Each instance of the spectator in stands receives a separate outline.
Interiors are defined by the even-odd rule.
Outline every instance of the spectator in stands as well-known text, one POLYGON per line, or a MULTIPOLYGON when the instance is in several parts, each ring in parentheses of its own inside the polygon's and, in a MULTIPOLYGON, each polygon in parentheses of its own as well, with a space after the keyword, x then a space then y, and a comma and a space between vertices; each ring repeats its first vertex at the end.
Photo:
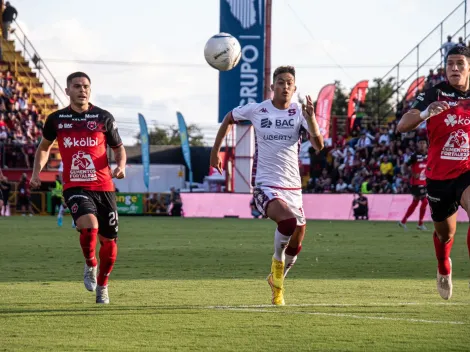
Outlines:
POLYGON ((344 182, 343 178, 340 178, 338 181, 337 185, 336 183, 336 193, 348 193, 348 185, 344 182))
POLYGON ((18 13, 16 9, 7 1, 5 5, 5 9, 3 10, 2 21, 2 31, 3 37, 6 41, 7 40, 9 39, 9 35, 10 29, 12 23, 17 17, 18 13))
POLYGON ((7 216, 8 213, 9 215, 9 201, 11 189, 11 185, 8 181, 7 177, 5 175, 1 181, 0 179, 0 191, 2 194, 3 201, 3 207, 0 207, 0 214, 3 216, 7 216))
POLYGON ((463 39, 463 37, 459 37, 458 40, 458 41, 457 45, 462 46, 464 46, 465 48, 466 45, 463 39))
POLYGON ((369 147, 371 147, 371 139, 367 136, 365 132, 361 132, 360 137, 356 145, 356 151, 360 152, 361 158, 369 158, 369 147))
POLYGON ((21 208, 22 214, 24 217, 26 214, 26 210, 28 210, 30 216, 33 216, 33 213, 31 203, 31 196, 29 182, 26 173, 23 173, 19 184, 18 187, 19 194, 18 195, 18 204, 21 208))
POLYGON ((447 38, 447 42, 444 43, 441 47, 441 56, 444 60, 447 55, 447 53, 457 44, 453 42, 452 41, 452 37, 450 34, 447 38))
POLYGON ((363 219, 364 220, 368 220, 368 201, 366 197, 361 193, 358 193, 358 197, 353 200, 353 209, 355 220, 363 219))
POLYGON ((172 205, 171 212, 171 216, 182 216, 182 207, 183 205, 180 193, 179 192, 175 187, 171 187, 171 192, 170 201, 172 205))
POLYGON ((381 175, 385 177, 386 179, 391 181, 393 178, 394 173, 394 169, 393 165, 389 160, 387 156, 384 156, 382 161, 380 165, 380 169, 381 175))

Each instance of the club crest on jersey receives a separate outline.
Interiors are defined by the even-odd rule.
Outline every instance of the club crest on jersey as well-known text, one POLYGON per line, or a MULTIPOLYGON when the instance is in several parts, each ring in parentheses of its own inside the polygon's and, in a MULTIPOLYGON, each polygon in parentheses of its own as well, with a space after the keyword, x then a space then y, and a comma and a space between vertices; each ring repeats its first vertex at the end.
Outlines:
POLYGON ((88 121, 87 124, 88 129, 92 130, 92 131, 96 129, 97 127, 97 122, 95 121, 88 121))
POLYGON ((272 125, 272 123, 270 119, 268 118, 265 118, 261 119, 261 128, 270 128, 272 125))

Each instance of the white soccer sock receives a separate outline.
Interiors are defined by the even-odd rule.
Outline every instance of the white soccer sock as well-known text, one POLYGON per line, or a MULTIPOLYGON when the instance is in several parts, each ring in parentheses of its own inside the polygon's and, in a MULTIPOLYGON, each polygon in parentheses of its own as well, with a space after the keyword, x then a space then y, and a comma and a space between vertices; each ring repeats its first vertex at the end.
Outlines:
POLYGON ((292 268, 295 263, 297 259, 297 255, 293 256, 286 254, 285 257, 285 262, 284 277, 286 277, 289 270, 290 269, 292 268))
POLYGON ((290 237, 291 236, 286 236, 282 234, 276 228, 274 239, 274 254, 273 256, 276 260, 285 262, 285 250, 289 241, 290 237))
POLYGON ((59 209, 58 216, 59 219, 63 217, 64 209, 63 205, 61 204, 59 209))

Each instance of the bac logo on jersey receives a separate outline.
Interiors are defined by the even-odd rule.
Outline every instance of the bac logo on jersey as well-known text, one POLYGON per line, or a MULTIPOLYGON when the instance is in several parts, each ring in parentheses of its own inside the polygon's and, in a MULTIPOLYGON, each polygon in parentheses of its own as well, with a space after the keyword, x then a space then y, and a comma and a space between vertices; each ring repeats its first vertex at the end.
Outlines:
POLYGON ((70 123, 63 123, 65 124, 59 123, 58 125, 58 129, 69 129, 73 128, 73 125, 70 123))
POLYGON ((261 128, 270 128, 272 125, 272 123, 269 118, 263 118, 261 121, 261 128))
POLYGON ((64 147, 68 148, 73 147, 94 147, 98 146, 98 138, 94 138, 88 137, 79 139, 70 137, 65 137, 63 140, 64 147))
POLYGON ((276 120, 275 123, 276 129, 293 129, 294 127, 294 119, 289 119, 291 120, 276 120))
POLYGON ((97 122, 95 121, 88 121, 87 124, 88 129, 92 130, 92 131, 96 129, 97 127, 97 122))

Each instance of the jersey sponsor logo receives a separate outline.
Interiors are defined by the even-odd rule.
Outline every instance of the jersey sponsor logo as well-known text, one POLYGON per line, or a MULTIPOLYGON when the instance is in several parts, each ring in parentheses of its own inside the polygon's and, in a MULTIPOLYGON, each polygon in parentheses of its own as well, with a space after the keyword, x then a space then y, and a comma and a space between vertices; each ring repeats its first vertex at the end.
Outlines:
POLYGON ((441 91, 440 90, 441 95, 447 97, 455 97, 455 93, 451 92, 453 93, 448 93, 441 91))
POLYGON ((294 119, 286 120, 277 120, 279 119, 275 120, 275 128, 278 129, 293 129, 295 125, 294 124, 294 119))
POLYGON ((268 118, 263 118, 261 121, 261 128, 270 128, 272 125, 272 121, 268 118))
POLYGON ((69 123, 59 123, 58 125, 58 129, 69 129, 73 128, 73 124, 69 123))
POLYGON ((469 141, 469 137, 467 133, 461 129, 452 132, 449 137, 441 152, 441 159, 452 160, 467 160, 469 155, 470 148, 469 141))
POLYGON ((112 129, 115 130, 117 130, 117 125, 115 121, 113 121, 112 125, 112 129))
POLYGON ((90 137, 82 138, 66 137, 63 139, 63 143, 65 148, 78 147, 94 147, 98 146, 98 138, 94 138, 90 137))
POLYGON ((61 114, 60 113, 59 118, 71 118, 74 116, 71 114, 61 114))
POLYGON ((70 181, 75 182, 83 182, 96 181, 97 179, 96 171, 95 166, 91 157, 88 153, 82 151, 78 151, 77 153, 73 155, 72 159, 72 163, 70 173, 70 181))
POLYGON ((417 97, 416 99, 420 101, 424 101, 424 99, 425 93, 420 93, 417 97))
POLYGON ((456 124, 461 125, 467 126, 470 125, 470 117, 462 117, 460 114, 459 116, 455 115, 448 114, 446 119, 444 121, 448 127, 449 125, 453 128, 456 124))
POLYGON ((288 116, 294 116, 296 113, 296 109, 288 109, 288 116))
POLYGON ((456 125, 454 124, 457 124, 457 116, 455 115, 448 114, 446 119, 444 121, 448 127, 450 124, 452 127, 456 125))
POLYGON ((99 116, 99 114, 85 114, 85 118, 98 118, 99 116))
POLYGON ((282 141, 287 141, 292 139, 292 136, 284 135, 264 135, 263 138, 265 140, 282 141))
POLYGON ((97 127, 97 122, 95 121, 88 121, 87 124, 88 129, 92 130, 92 131, 96 129, 97 127))

